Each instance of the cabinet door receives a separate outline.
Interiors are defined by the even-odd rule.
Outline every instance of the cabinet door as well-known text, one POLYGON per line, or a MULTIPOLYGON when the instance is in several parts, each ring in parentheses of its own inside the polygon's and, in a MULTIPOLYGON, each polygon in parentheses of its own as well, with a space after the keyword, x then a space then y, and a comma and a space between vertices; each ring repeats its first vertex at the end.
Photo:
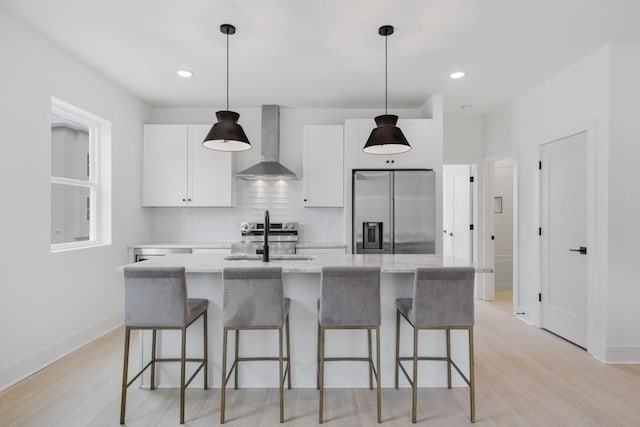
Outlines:
POLYGON ((400 119, 398 124, 412 148, 410 151, 403 153, 388 156, 393 168, 434 168, 433 159, 429 159, 429 148, 433 141, 432 132, 432 121, 428 119, 400 119))
POLYGON ((188 155, 187 140, 187 125, 144 125, 142 201, 142 206, 185 206, 187 197, 187 159, 188 155))
POLYGON ((355 145, 357 146, 356 161, 356 168, 361 169, 384 169, 392 167, 389 156, 385 155, 379 155, 366 153, 362 150, 368 139, 372 131, 376 126, 374 119, 364 119, 362 120, 351 120, 352 124, 355 128, 351 133, 355 140, 355 145))
POLYGON ((341 207, 345 204, 343 194, 344 188, 344 170, 343 161, 344 157, 343 126, 305 126, 303 142, 303 169, 304 207, 341 207))
POLYGON ((348 120, 345 125, 351 128, 344 132, 347 136, 347 143, 356 145, 358 150, 355 154, 356 162, 355 169, 384 169, 435 168, 434 164, 429 157, 432 150, 433 141, 432 132, 432 119, 399 119, 398 124, 413 149, 404 153, 392 155, 376 155, 364 153, 362 150, 375 124, 374 120, 365 120, 348 120))
POLYGON ((189 153, 189 180, 188 205, 196 207, 232 206, 234 201, 234 187, 235 181, 233 163, 234 159, 232 152, 224 152, 208 149, 201 145, 212 125, 188 125, 189 153))

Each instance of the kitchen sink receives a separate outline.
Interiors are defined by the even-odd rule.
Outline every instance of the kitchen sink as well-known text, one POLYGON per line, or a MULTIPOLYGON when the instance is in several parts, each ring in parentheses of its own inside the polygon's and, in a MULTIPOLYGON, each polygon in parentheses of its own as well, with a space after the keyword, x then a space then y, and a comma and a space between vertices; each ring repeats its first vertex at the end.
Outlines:
MULTIPOLYGON (((289 255, 270 255, 270 261, 310 261, 315 259, 314 257, 302 255, 289 254, 289 255)), ((235 254, 227 256, 223 260, 236 261, 253 261, 262 260, 262 255, 242 254, 235 254)))

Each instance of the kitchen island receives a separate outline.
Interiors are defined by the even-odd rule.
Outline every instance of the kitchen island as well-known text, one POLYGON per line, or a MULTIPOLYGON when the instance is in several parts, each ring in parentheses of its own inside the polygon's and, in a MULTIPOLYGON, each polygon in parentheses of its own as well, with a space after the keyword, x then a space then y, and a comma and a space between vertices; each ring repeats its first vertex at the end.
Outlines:
MULTIPOLYGON (((394 379, 396 298, 411 297, 414 270, 419 267, 466 266, 466 262, 434 255, 364 255, 322 254, 310 256, 294 256, 288 259, 264 263, 259 260, 226 260, 225 254, 184 254, 154 258, 131 266, 182 266, 186 268, 189 297, 209 299, 209 384, 213 387, 220 387, 222 348, 222 269, 228 267, 282 266, 283 271, 284 293, 291 301, 290 315, 291 329, 291 373, 293 387, 316 387, 317 307, 320 288, 320 271, 323 266, 381 266, 381 384, 385 387, 393 387, 394 379)), ((368 387, 368 366, 362 363, 332 362, 325 367, 325 386, 330 387, 368 387)), ((365 331, 328 331, 326 341, 326 356, 366 356, 367 336, 365 331)), ((277 387, 277 365, 272 362, 241 363, 238 384, 242 387, 277 387)), ((264 355, 277 355, 277 331, 242 331, 240 342, 240 355, 244 357, 264 355)), ((421 362, 419 374, 419 385, 425 387, 446 387, 446 364, 442 362, 421 362)), ((444 331, 421 331, 421 355, 442 355, 446 352, 444 331)), ((468 366, 466 331, 452 331, 452 355, 460 367, 468 366)), ((179 352, 179 333, 174 331, 162 331, 159 340, 161 357, 174 357, 179 352)), ((196 357, 202 354, 201 321, 197 321, 188 329, 187 344, 187 357, 196 357)), ((179 372, 178 364, 159 364, 157 380, 160 387, 174 387, 178 384, 179 372)), ((410 329, 404 324, 401 354, 410 355, 410 329)), ((143 360, 150 360, 150 333, 144 333, 141 340, 143 360)), ((454 376, 454 385, 464 385, 462 381, 454 376)), ((490 272, 490 269, 476 268, 477 273, 490 272)), ((401 375, 400 386, 409 386, 401 375)), ((201 382, 195 379, 190 387, 197 387, 201 382)), ((143 385, 148 384, 148 378, 143 378, 143 385)))

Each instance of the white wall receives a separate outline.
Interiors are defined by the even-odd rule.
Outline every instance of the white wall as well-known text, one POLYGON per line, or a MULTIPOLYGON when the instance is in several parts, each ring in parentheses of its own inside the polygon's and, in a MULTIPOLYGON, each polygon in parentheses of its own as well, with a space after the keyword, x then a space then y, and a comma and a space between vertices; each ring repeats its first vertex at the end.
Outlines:
POLYGON ((638 121, 640 90, 640 45, 615 44, 611 46, 610 83, 610 122, 608 192, 608 236, 607 347, 606 360, 617 361, 640 360, 640 311, 637 306, 640 301, 640 276, 637 269, 640 237, 638 222, 640 218, 640 179, 638 175, 638 162, 640 158, 640 127, 638 121))
MULTIPOLYGON (((607 308, 608 289, 612 286, 608 275, 609 249, 615 242, 608 238, 609 228, 608 217, 612 206, 609 202, 609 162, 610 74, 610 48, 606 46, 540 84, 502 108, 488 115, 486 123, 486 153, 490 154, 515 147, 518 154, 519 234, 519 251, 520 267, 518 275, 520 290, 517 310, 525 312, 524 319, 539 325, 539 304, 536 299, 540 288, 539 263, 539 251, 537 231, 539 225, 538 178, 537 163, 539 159, 539 145, 581 130, 591 129, 594 146, 594 168, 590 172, 589 191, 595 195, 594 211, 589 213, 593 227, 591 231, 595 247, 589 249, 593 255, 589 270, 589 352, 604 360, 612 360, 606 353, 606 348, 612 345, 607 336, 607 325, 610 319, 607 308)), ((636 332, 636 338, 627 342, 639 347, 640 339, 636 332)), ((626 325, 622 327, 627 337, 631 330, 631 325, 626 325)), ((628 76, 622 84, 626 86, 633 79, 628 76)), ((631 361, 635 356, 627 354, 631 361)))
MULTIPOLYGON (((238 180, 237 206, 233 208, 152 208, 152 241, 209 241, 232 242, 240 239, 238 224, 244 221, 259 221, 264 210, 269 208, 272 221, 296 220, 300 223, 300 240, 308 242, 345 242, 345 225, 343 208, 303 208, 302 181, 292 181, 285 184, 267 183, 259 184, 238 180), (280 196, 270 198, 268 204, 257 204, 252 194, 265 191, 280 196)), ((309 109, 280 107, 280 162, 302 178, 302 145, 304 125, 344 124, 345 119, 372 118, 382 113, 376 109, 309 109)), ((252 150, 236 154, 238 172, 260 161, 261 133, 261 108, 239 108, 234 110, 240 114, 239 122, 243 127, 252 145, 252 150)), ((215 108, 153 108, 149 123, 162 124, 188 123, 193 124, 215 123, 215 108)), ((422 118, 423 111, 419 109, 401 109, 392 111, 402 118, 422 118)))
POLYGON ((494 167, 494 182, 493 189, 496 197, 502 197, 502 213, 494 213, 495 257, 495 284, 496 288, 512 289, 513 261, 513 168, 510 159, 495 162, 494 167))
POLYGON ((480 159, 484 153, 484 145, 485 121, 484 117, 448 115, 444 117, 443 154, 445 164, 463 161, 468 163, 471 159, 480 159))
POLYGON ((123 318, 123 297, 121 280, 114 268, 127 262, 127 244, 133 241, 147 240, 149 236, 146 215, 140 207, 139 173, 142 126, 148 110, 146 106, 95 71, 25 27, 0 10, 0 49, 3 65, 0 69, 0 178, 3 227, 0 260, 0 348, 0 390, 121 323, 123 318), (112 125, 112 207, 112 245, 58 253, 50 253, 50 116, 52 95, 110 121, 112 125))

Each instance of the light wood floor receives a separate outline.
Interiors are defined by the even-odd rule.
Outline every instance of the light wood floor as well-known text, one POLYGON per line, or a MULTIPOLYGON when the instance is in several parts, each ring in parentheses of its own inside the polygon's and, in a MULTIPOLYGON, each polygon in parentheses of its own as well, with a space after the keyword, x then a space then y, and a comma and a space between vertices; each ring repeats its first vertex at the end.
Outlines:
POLYGON ((513 305, 513 293, 512 289, 507 289, 495 288, 495 292, 493 304, 506 309, 510 313, 514 312, 512 309, 513 305))
MULTIPOLYGON (((478 302, 476 306, 476 338, 477 426, 640 426, 640 366, 615 366, 602 364, 580 349, 553 335, 520 322, 502 304, 478 302)), ((64 358, 0 394, 0 426, 118 426, 123 340, 123 330, 117 330, 64 358)), ((178 426, 178 391, 169 389, 150 391, 132 387, 128 393, 127 426, 178 426)), ((277 389, 244 389, 239 391, 229 390, 227 401, 228 426, 278 426, 277 389)), ((468 418, 468 389, 420 389, 418 423, 427 426, 470 426, 468 418)), ((330 426, 375 426, 375 393, 366 389, 329 389, 326 393, 326 424, 330 426)), ((218 426, 219 390, 187 390, 186 426, 218 426)), ((308 389, 285 391, 285 425, 298 426, 317 425, 317 391, 308 389)), ((390 426, 410 426, 411 398, 409 389, 383 389, 383 424, 390 426)))

